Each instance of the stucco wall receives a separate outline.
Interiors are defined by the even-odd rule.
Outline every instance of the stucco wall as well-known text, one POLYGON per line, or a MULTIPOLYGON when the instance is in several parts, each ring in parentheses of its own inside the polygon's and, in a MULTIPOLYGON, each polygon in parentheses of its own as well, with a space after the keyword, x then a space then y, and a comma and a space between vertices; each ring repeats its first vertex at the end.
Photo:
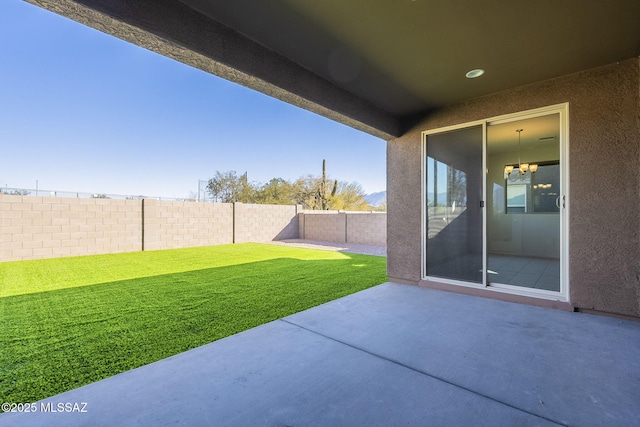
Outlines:
POLYGON ((421 217, 422 213, 421 200, 421 133, 423 129, 419 125, 399 139, 388 141, 387 151, 387 274, 391 280, 407 281, 417 283, 421 277, 421 217))
POLYGON ((388 142, 387 156, 388 168, 388 274, 390 278, 418 282, 421 274, 421 178, 420 167, 422 131, 568 102, 569 106, 570 232, 569 238, 570 302, 579 308, 633 316, 640 316, 640 186, 640 60, 634 59, 476 99, 430 113, 417 125, 400 138, 388 142))

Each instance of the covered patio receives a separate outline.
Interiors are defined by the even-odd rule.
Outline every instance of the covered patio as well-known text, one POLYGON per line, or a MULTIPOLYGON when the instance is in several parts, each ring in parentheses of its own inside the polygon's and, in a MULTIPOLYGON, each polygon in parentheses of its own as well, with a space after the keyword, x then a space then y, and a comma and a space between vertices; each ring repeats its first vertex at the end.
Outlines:
POLYGON ((640 322, 548 309, 392 283, 386 283, 160 361, 36 403, 36 413, 7 413, 0 415, 0 426, 31 425, 53 426, 202 425, 443 425, 532 426, 545 425, 616 426, 635 425, 640 417, 640 358, 640 322), (87 412, 64 412, 64 404, 76 405, 87 412))
POLYGON ((638 111, 640 104, 640 33, 637 29, 640 6, 638 0, 538 2, 485 1, 481 4, 458 1, 318 1, 110 0, 25 0, 46 9, 165 56, 329 118, 387 141, 387 276, 392 281, 537 305, 561 306, 565 309, 640 318, 639 209, 640 192, 638 111), (511 174, 515 164, 520 173, 511 174))
MULTIPOLYGON (((524 426, 535 425, 632 426, 640 421, 640 322, 580 313, 573 313, 467 295, 469 284, 444 283, 439 286, 461 294, 423 288, 434 285, 425 270, 425 215, 428 193, 423 186, 425 132, 478 123, 487 128, 495 120, 562 104, 566 161, 562 197, 566 226, 563 231, 563 302, 577 310, 640 318, 638 182, 640 79, 639 2, 631 0, 586 3, 578 1, 514 4, 501 0, 480 4, 457 2, 219 2, 199 0, 128 1, 72 0, 27 0, 79 22, 387 140, 388 209, 387 234, 388 277, 393 281, 37 403, 35 413, 0 414, 0 426, 29 425, 63 426, 86 425, 451 425, 524 426), (85 413, 42 413, 43 408, 86 403, 85 413), (468 80, 479 68, 488 71, 481 79, 468 80)), ((481 288, 476 293, 493 298, 513 295, 481 288)), ((473 200, 475 209, 485 209, 485 190, 473 200)), ((514 295, 522 302, 536 304, 547 299, 514 295)), ((474 173, 485 174, 481 160, 474 173)))

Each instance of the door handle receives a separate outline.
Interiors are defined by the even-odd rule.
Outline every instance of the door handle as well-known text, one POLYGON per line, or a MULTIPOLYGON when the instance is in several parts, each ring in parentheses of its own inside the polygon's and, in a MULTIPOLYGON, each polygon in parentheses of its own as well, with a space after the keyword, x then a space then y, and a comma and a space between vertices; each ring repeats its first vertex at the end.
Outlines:
MULTIPOLYGON (((556 199, 556 205, 558 208, 559 209, 561 208, 560 203, 560 197, 562 196, 558 196, 556 199)), ((565 208, 565 197, 563 194, 562 199, 562 208, 565 208)))

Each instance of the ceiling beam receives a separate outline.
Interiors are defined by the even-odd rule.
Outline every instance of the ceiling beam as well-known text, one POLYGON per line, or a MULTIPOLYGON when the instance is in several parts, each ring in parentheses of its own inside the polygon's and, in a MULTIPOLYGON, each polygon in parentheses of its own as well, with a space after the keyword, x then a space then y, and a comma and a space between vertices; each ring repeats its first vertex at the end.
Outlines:
POLYGON ((386 140, 401 135, 402 125, 400 119, 324 79, 293 62, 175 0, 24 0, 101 31, 176 60, 336 121, 386 140))

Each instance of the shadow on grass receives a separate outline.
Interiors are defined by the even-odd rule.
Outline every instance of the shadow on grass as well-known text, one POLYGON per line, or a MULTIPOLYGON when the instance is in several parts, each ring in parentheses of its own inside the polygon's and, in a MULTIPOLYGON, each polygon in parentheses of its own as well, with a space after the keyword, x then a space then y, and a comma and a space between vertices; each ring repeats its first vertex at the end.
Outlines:
POLYGON ((386 281, 386 258, 350 254, 347 259, 310 261, 286 258, 119 281, 88 286, 0 298, 0 314, 2 321, 0 332, 0 399, 4 402, 33 402, 167 357, 259 325, 367 288, 386 281))

